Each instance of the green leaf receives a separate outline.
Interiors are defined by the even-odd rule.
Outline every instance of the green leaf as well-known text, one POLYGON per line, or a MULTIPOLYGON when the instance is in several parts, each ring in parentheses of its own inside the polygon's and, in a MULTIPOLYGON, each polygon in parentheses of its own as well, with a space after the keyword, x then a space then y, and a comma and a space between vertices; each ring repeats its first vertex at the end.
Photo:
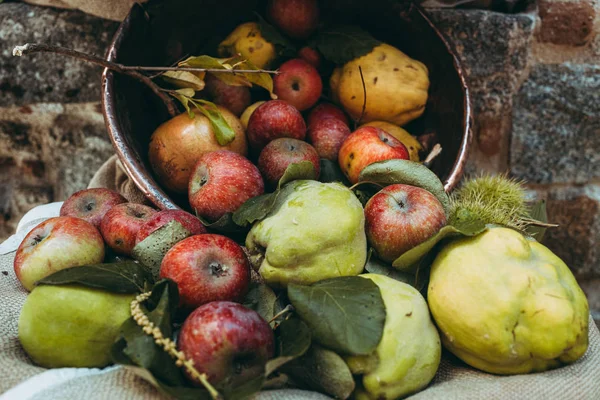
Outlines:
POLYGON ((292 181, 297 180, 317 180, 317 175, 314 166, 310 161, 300 161, 302 162, 289 164, 283 175, 280 179, 278 185, 278 189, 280 189, 286 184, 292 181))
POLYGON ((205 84, 204 80, 199 77, 193 73, 188 71, 166 71, 159 76, 167 82, 178 88, 188 88, 196 91, 200 91, 204 89, 205 84))
POLYGON ((238 225, 244 227, 255 222, 256 221, 264 219, 273 207, 279 194, 277 189, 274 193, 266 193, 262 195, 254 197, 248 200, 233 213, 233 222, 238 225))
POLYGON ((273 26, 266 21, 262 16, 257 13, 255 13, 258 19, 258 23, 260 32, 264 39, 274 45, 279 56, 285 56, 294 57, 297 51, 294 45, 286 38, 273 26))
MULTIPOLYGON (((271 99, 277 99, 277 97, 274 93, 273 81, 272 76, 268 73, 244 73, 243 76, 250 82, 265 89, 269 92, 271 99)), ((260 69, 248 60, 244 60, 236 67, 237 69, 256 70, 260 69)))
POLYGON ((304 356, 294 360, 282 367, 283 371, 294 378, 294 381, 299 383, 305 388, 327 394, 337 399, 347 399, 355 389, 355 383, 351 372, 348 366, 345 362, 339 355, 332 351, 313 344, 304 356))
POLYGON ((320 159, 320 172, 319 181, 324 183, 335 182, 339 182, 349 187, 347 179, 341 170, 338 163, 327 159, 320 159))
POLYGON ((371 52, 373 48, 381 44, 381 42, 372 37, 369 33, 354 25, 340 25, 323 30, 319 33, 314 42, 316 46, 326 59, 338 65, 342 65, 354 59, 365 55, 371 52))
POLYGON ((190 98, 195 95, 195 91, 192 89, 177 89, 179 90, 169 92, 170 95, 178 100, 183 106, 191 119, 195 117, 194 113, 189 106, 190 98))
POLYGON ((235 133, 214 103, 205 100, 195 99, 189 100, 195 105, 198 111, 199 111, 210 120, 218 143, 222 146, 224 146, 232 142, 235 138, 235 133))
POLYGON ((474 236, 486 230, 485 224, 481 221, 473 220, 473 221, 453 226, 447 225, 442 228, 434 235, 424 242, 409 250, 392 262, 392 266, 402 271, 409 272, 415 272, 420 260, 427 254, 443 239, 451 237, 474 236))
MULTIPOLYGON (((549 222, 548 221, 546 207, 546 200, 540 200, 533 204, 530 209, 529 213, 529 217, 534 220, 545 223, 549 222)), ((530 225, 525 228, 525 232, 531 236, 539 242, 541 242, 546 232, 547 228, 539 226, 530 225)))
POLYGON ((290 318, 282 322, 278 327, 276 331, 278 346, 278 357, 268 361, 265 368, 265 377, 267 377, 276 370, 288 362, 305 354, 311 344, 311 332, 307 325, 301 320, 297 318, 290 318))
POLYGON ((67 268, 56 272, 40 280, 36 284, 58 285, 74 283, 105 290, 116 293, 139 293, 144 292, 146 287, 154 283, 151 273, 147 268, 133 261, 90 265, 67 268))
POLYGON ((382 336, 386 314, 384 305, 379 288, 372 281, 355 276, 334 278, 321 281, 309 286, 293 284, 288 285, 288 296, 297 313, 311 329, 314 339, 323 345, 344 354, 359 355, 368 354, 375 350, 382 336))
POLYGON ((392 159, 371 164, 364 168, 359 175, 359 182, 367 181, 384 185, 401 184, 405 184, 422 188, 433 194, 440 202, 444 208, 446 215, 449 215, 450 205, 450 200, 444 189, 444 185, 437 176, 428 168, 420 163, 408 160, 392 159))
POLYGON ((275 304, 277 300, 277 297, 271 288, 265 284, 261 283, 252 282, 249 290, 244 300, 243 305, 255 311, 263 317, 266 321, 270 321, 275 315, 275 304))
POLYGON ((155 279, 158 278, 161 263, 164 256, 170 248, 180 241, 190 236, 191 232, 184 228, 182 224, 177 221, 173 220, 153 232, 145 239, 134 247, 132 251, 132 256, 142 264, 150 269, 155 279))
POLYGON ((234 223, 232 216, 232 213, 227 213, 217 220, 218 221, 211 222, 205 219, 198 215, 196 215, 197 217, 206 228, 222 233, 238 233, 243 231, 242 227, 234 223))

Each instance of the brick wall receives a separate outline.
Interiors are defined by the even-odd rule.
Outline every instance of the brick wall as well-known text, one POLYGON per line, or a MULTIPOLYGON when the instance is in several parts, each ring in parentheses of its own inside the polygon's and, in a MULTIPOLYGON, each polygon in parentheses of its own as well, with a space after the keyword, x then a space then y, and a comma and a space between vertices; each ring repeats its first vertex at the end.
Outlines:
MULTIPOLYGON (((482 10, 431 9, 433 18, 454 44, 467 72, 475 109, 476 135, 467 171, 510 172, 513 176, 527 180, 534 196, 546 199, 551 220, 562 226, 549 231, 545 241, 573 270, 587 294, 596 319, 600 319, 600 37, 600 0, 540 0, 519 14, 507 14, 482 10)), ((100 88, 99 69, 72 60, 44 55, 33 56, 26 61, 12 58, 9 51, 14 45, 32 41, 43 41, 61 44, 102 55, 117 27, 116 23, 88 16, 80 12, 37 7, 19 3, 2 3, 0 7, 0 38, 4 44, 0 58, 0 186, 0 240, 12 233, 21 215, 35 205, 65 198, 76 190, 83 188, 101 163, 113 153, 105 133, 99 106, 100 88)))

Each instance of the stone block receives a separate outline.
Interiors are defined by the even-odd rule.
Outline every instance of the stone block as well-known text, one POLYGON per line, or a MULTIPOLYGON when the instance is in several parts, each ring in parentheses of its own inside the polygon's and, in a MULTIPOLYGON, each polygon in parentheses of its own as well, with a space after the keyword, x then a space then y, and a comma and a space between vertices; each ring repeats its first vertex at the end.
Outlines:
POLYGON ((513 98, 522 81, 526 78, 531 58, 531 44, 534 38, 535 16, 528 14, 505 14, 476 10, 445 10, 429 10, 439 29, 445 33, 456 50, 463 66, 470 89, 474 111, 475 135, 467 172, 481 171, 500 172, 507 169, 511 124, 510 114, 513 98))
POLYGON ((600 65, 536 65, 521 89, 514 103, 510 160, 510 170, 513 175, 533 183, 545 184, 556 183, 584 183, 600 177, 600 65))
POLYGON ((596 16, 596 12, 593 5, 593 1, 589 0, 539 0, 538 4, 541 23, 541 28, 539 32, 539 39, 543 42, 547 42, 560 45, 581 46, 589 42, 593 35, 594 21, 596 16))
POLYGON ((0 107, 6 107, 41 102, 52 102, 67 103, 97 101, 100 97, 100 86, 101 68, 71 58, 50 54, 37 54, 20 57, 12 57, 12 49, 16 46, 31 42, 55 44, 98 55, 103 55, 118 27, 118 23, 101 19, 76 11, 34 6, 22 3, 0 3, 0 41, 2 45, 0 52, 0 107))

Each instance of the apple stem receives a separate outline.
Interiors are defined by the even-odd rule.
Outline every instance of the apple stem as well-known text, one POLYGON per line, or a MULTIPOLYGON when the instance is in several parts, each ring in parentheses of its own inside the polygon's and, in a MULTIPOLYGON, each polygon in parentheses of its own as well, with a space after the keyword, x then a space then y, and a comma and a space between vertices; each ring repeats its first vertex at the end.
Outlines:
POLYGON ((269 320, 269 324, 270 324, 275 321, 282 316, 286 314, 295 310, 295 308, 290 304, 289 303, 286 307, 276 314, 269 320))
POLYGON ((429 168, 435 158, 442 152, 442 148, 440 144, 439 143, 434 145, 434 146, 426 158, 423 162, 423 166, 424 165, 429 168))
POLYGON ((188 359, 183 352, 176 349, 176 344, 169 338, 165 338, 159 328, 154 325, 143 311, 140 304, 145 301, 150 297, 152 292, 150 291, 138 295, 135 299, 131 301, 130 308, 130 312, 137 325, 141 327, 143 332, 152 337, 157 345, 162 347, 171 357, 176 359, 176 366, 183 367, 206 388, 213 400, 222 400, 223 398, 215 388, 209 382, 205 373, 200 373, 194 366, 193 360, 188 359))

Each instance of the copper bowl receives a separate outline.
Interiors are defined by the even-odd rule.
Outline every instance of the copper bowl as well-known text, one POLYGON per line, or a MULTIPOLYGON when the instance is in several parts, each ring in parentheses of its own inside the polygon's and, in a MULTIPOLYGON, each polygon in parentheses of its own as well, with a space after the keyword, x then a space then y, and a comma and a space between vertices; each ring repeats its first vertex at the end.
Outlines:
MULTIPOLYGON (((321 0, 322 15, 340 21, 357 24, 366 29, 379 39, 397 47, 412 57, 425 63, 429 69, 431 84, 425 114, 406 127, 414 135, 435 134, 444 151, 430 167, 444 182, 446 191, 450 191, 458 182, 462 176, 472 135, 471 111, 468 91, 461 66, 452 47, 421 8, 411 2, 391 0, 350 1, 338 0, 321 0)), ((264 9, 264 1, 240 0, 152 0, 144 6, 135 5, 118 29, 107 53, 107 59, 127 65, 169 65, 186 55, 204 54, 256 10, 264 9)), ((102 79, 102 96, 103 112, 109 135, 118 156, 129 176, 149 200, 160 208, 187 208, 187 200, 182 196, 166 192, 155 180, 147 156, 149 139, 157 126, 169 118, 163 103, 146 87, 131 78, 105 70, 102 79)))

